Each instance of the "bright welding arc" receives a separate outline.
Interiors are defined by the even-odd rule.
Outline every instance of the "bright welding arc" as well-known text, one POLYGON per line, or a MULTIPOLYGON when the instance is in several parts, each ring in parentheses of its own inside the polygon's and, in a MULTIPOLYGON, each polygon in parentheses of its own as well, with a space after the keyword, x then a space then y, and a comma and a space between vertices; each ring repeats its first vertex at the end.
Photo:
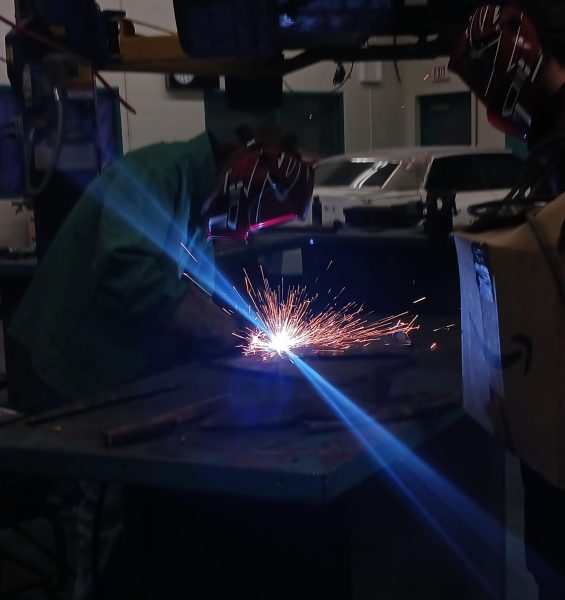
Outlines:
POLYGON ((241 347, 245 356, 257 355, 266 360, 277 355, 282 356, 291 353, 300 355, 306 352, 321 353, 342 353, 356 347, 364 347, 375 341, 397 333, 407 334, 415 328, 416 316, 405 322, 402 318, 408 316, 407 312, 371 322, 361 306, 351 302, 340 308, 330 304, 322 312, 314 312, 312 305, 317 296, 309 297, 305 287, 300 286, 290 286, 285 292, 281 284, 274 290, 262 272, 263 288, 254 287, 249 276, 245 273, 246 292, 256 313, 258 322, 257 327, 247 327, 243 333, 234 334, 242 339, 241 347))

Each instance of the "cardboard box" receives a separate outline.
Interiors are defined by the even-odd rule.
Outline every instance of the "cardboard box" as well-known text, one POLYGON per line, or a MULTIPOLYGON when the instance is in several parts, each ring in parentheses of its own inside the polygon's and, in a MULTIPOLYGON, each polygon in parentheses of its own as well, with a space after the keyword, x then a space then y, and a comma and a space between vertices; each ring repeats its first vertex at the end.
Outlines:
POLYGON ((539 211, 534 217, 534 222, 509 229, 500 229, 477 234, 457 233, 455 237, 459 264, 461 290, 464 403, 466 412, 487 430, 501 439, 507 447, 556 486, 565 487, 565 194, 539 211), (549 260, 538 239, 540 234, 550 250, 549 260))

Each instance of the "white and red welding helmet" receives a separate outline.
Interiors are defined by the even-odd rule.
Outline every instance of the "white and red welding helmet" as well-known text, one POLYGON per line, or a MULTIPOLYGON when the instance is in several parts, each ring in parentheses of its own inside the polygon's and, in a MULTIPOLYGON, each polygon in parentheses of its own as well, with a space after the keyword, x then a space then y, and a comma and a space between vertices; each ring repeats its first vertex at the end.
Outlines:
POLYGON ((276 145, 262 145, 251 141, 247 147, 237 153, 224 170, 218 187, 209 202, 206 211, 208 219, 208 239, 229 239, 245 241, 250 233, 271 226, 298 219, 305 219, 312 197, 314 182, 314 172, 312 166, 303 159, 296 148, 276 145))
POLYGON ((528 15, 515 5, 482 5, 476 9, 470 18, 466 29, 459 40, 449 62, 449 69, 459 75, 487 107, 488 120, 497 129, 523 140, 527 138, 533 115, 542 107, 542 96, 538 83, 544 64, 544 57, 540 40, 534 25, 528 15))

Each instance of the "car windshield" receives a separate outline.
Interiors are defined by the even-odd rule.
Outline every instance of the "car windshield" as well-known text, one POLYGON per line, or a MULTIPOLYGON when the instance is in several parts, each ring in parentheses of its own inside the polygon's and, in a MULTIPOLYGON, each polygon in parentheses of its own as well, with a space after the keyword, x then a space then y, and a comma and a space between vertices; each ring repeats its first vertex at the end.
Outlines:
POLYGON ((430 164, 431 158, 430 153, 422 151, 411 156, 390 161, 374 158, 364 157, 322 161, 316 168, 316 185, 330 187, 377 188, 392 192, 416 191, 425 187, 428 190, 443 190, 447 189, 461 191, 510 188, 515 182, 522 166, 522 161, 517 157, 509 153, 474 153, 436 157, 430 164), (427 173, 427 181, 424 187, 427 173))
POLYGON ((418 190, 422 185, 427 171, 429 159, 426 157, 414 156, 401 162, 396 170, 384 186, 384 189, 388 191, 407 191, 418 190))
POLYGON ((316 185, 330 187, 351 186, 353 183, 362 173, 370 168, 374 162, 373 160, 349 159, 345 159, 340 161, 333 161, 325 163, 321 163, 316 166, 315 175, 316 185))
POLYGON ((371 171, 366 174, 364 179, 363 179, 358 183, 358 187, 377 187, 382 188, 398 166, 398 162, 379 161, 373 164, 371 171))
POLYGON ((368 186, 375 187, 383 187, 398 165, 398 162, 376 161, 373 159, 359 159, 348 159, 340 161, 333 161, 326 163, 320 163, 316 168, 316 185, 328 187, 364 187, 368 186))

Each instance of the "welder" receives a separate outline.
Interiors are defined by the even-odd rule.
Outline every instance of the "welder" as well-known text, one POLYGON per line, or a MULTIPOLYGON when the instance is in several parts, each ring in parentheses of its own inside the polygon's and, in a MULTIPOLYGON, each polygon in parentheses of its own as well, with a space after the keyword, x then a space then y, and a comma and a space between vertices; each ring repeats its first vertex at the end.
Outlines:
POLYGON ((47 387, 62 399, 84 398, 169 366, 175 351, 199 353, 233 340, 231 319, 213 303, 209 296, 214 290, 213 244, 205 239, 246 240, 251 231, 305 215, 313 189, 313 170, 302 161, 291 136, 278 136, 265 128, 267 140, 250 139, 225 162, 229 150, 205 133, 189 142, 163 143, 133 151, 102 173, 88 188, 59 231, 10 324, 10 335, 29 351, 34 370, 47 387))
MULTIPOLYGON (((460 76, 486 105, 490 123, 500 130, 527 142, 530 154, 516 189, 503 201, 486 206, 477 226, 511 225, 535 204, 550 202, 565 191, 565 4, 560 0, 530 0, 526 2, 504 5, 485 5, 477 8, 470 18, 467 28, 450 60, 450 68, 460 76)), ((524 489, 525 538, 527 565, 537 581, 540 600, 565 598, 565 492, 545 479, 521 460, 524 489)))
MULTIPOLYGON (((10 334, 29 354, 33 368, 46 390, 44 401, 62 402, 88 397, 155 372, 212 349, 236 344, 231 317, 214 304, 215 276, 213 249, 215 239, 231 240, 244 243, 252 232, 274 224, 306 216, 314 184, 313 168, 302 159, 294 138, 269 128, 254 133, 242 127, 240 148, 220 143, 207 132, 187 142, 163 143, 133 151, 107 169, 89 186, 63 224, 33 278, 10 325, 10 334)), ((77 515, 79 538, 78 572, 73 599, 87 599, 94 592, 91 565, 93 515, 102 495, 97 485, 81 483, 82 500, 77 515)), ((100 566, 104 569, 121 525, 119 485, 104 488, 106 508, 101 520, 98 549, 100 566)))

